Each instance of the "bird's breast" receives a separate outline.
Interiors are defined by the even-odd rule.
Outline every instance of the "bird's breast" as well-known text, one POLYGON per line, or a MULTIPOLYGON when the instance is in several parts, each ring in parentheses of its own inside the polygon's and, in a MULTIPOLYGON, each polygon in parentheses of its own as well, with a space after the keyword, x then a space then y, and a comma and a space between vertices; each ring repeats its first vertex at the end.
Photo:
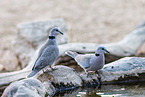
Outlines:
POLYGON ((90 68, 88 68, 88 71, 95 71, 100 69, 103 68, 105 62, 104 61, 104 56, 95 57, 97 56, 93 57, 92 57, 90 61, 90 68))

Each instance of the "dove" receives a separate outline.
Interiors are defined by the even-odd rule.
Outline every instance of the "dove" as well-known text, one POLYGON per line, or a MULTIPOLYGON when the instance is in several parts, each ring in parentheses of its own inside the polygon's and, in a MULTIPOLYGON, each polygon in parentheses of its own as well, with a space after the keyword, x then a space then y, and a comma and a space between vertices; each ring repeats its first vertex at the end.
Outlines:
POLYGON ((51 66, 56 60, 59 55, 59 51, 56 41, 56 37, 58 34, 62 34, 63 36, 63 34, 60 30, 59 28, 55 27, 51 29, 48 40, 46 42, 39 51, 38 57, 37 58, 35 62, 31 72, 27 77, 33 77, 35 75, 41 70, 47 66, 48 66, 53 70, 54 70, 51 66))
POLYGON ((101 46, 99 48, 98 46, 97 52, 96 50, 95 54, 79 54, 75 52, 69 51, 68 51, 64 53, 71 57, 77 62, 79 66, 83 68, 87 75, 88 77, 88 71, 96 71, 94 72, 98 73, 98 70, 102 69, 105 63, 105 60, 104 53, 109 53, 105 47, 101 46))

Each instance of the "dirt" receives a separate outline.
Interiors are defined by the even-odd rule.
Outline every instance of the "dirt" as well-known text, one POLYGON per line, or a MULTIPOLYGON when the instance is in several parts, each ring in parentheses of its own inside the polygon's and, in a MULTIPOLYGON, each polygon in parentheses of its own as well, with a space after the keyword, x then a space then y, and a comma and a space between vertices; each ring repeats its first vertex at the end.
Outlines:
MULTIPOLYGON (((14 64, 14 66, 17 62, 17 58, 13 58, 11 57, 15 57, 14 53, 11 48, 12 48, 12 41, 14 38, 17 26, 17 24, 24 22, 30 21, 41 20, 46 20, 58 18, 64 18, 64 19, 68 25, 69 29, 69 35, 70 39, 69 42, 85 42, 106 43, 115 42, 120 40, 126 35, 134 29, 136 25, 145 20, 145 0, 139 0, 141 1, 133 0, 68 0, 33 0, 5 0, 0 3, 1 8, 0 9, 0 43, 0 64, 2 64, 6 66, 14 64), (9 53, 12 56, 8 57, 9 53)), ((144 45, 140 51, 145 52, 144 48, 145 44, 144 45)))

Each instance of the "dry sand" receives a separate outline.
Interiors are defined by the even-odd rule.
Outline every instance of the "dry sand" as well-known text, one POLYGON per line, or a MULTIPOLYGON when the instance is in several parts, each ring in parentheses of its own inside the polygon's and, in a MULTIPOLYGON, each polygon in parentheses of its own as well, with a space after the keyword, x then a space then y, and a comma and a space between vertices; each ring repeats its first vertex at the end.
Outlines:
MULTIPOLYGON (((145 0, 139 0, 141 1, 135 0, 3 0, 0 4, 0 41, 0 64, 2 64, 6 66, 11 66, 11 64, 17 64, 17 60, 14 55, 14 54, 11 49, 12 45, 11 43, 14 38, 16 29, 16 25, 23 22, 39 20, 46 20, 58 18, 64 18, 69 27, 69 32, 70 42, 85 42, 106 43, 115 42, 120 40, 127 34, 134 29, 135 26, 141 22, 145 20, 145 0)), ((145 52, 144 48, 142 46, 142 51, 144 50, 144 53, 145 52)))

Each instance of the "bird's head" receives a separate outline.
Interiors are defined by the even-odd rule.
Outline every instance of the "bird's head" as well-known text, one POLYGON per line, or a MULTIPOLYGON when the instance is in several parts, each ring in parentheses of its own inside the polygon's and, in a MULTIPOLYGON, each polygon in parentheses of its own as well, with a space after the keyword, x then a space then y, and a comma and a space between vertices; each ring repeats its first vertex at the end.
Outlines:
POLYGON ((105 47, 101 46, 99 47, 98 48, 96 53, 110 53, 105 47))
POLYGON ((50 36, 57 36, 58 34, 62 34, 63 36, 63 34, 60 30, 59 28, 55 27, 53 28, 52 28, 50 32, 50 36))

